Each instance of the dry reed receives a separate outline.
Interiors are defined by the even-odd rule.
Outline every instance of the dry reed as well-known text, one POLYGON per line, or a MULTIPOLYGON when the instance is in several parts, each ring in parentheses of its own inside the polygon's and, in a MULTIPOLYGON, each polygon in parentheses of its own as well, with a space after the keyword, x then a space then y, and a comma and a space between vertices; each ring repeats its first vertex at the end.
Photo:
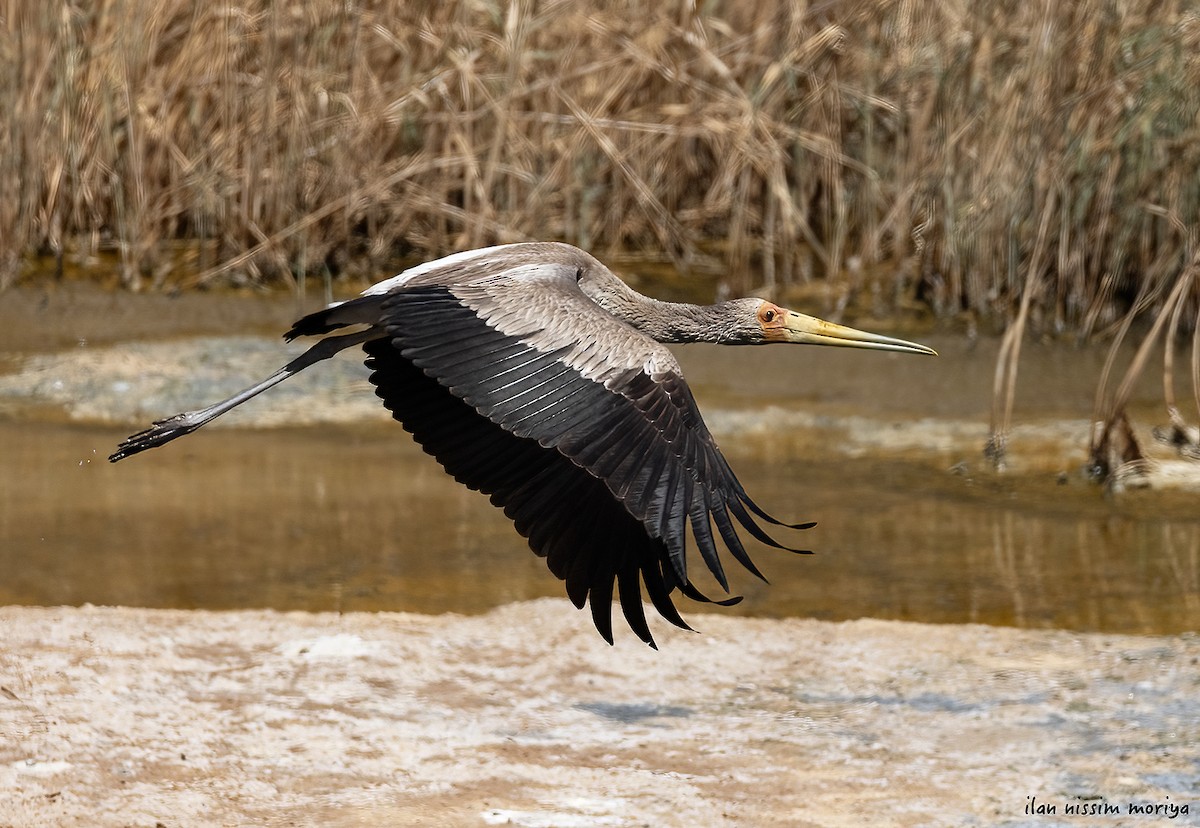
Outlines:
POLYGON ((0 34, 6 81, 0 81, 0 108, 11 114, 0 136, 0 282, 12 281, 33 254, 83 261, 106 247, 118 253, 122 283, 134 289, 231 278, 296 283, 313 274, 379 275, 402 257, 519 239, 562 239, 607 253, 660 251, 682 268, 720 270, 731 290, 787 288, 825 279, 833 312, 865 297, 891 306, 915 300, 945 317, 1011 328, 1010 364, 1000 367, 995 435, 1003 442, 1020 339, 1029 329, 1052 334, 1115 336, 1134 316, 1172 313, 1171 334, 1196 329, 1195 227, 1200 216, 1200 15, 1184 0, 1125 0, 764 2, 455 0, 436 4, 398 0, 240 0, 211 4, 173 0, 100 0, 41 4, 6 0, 0 34))

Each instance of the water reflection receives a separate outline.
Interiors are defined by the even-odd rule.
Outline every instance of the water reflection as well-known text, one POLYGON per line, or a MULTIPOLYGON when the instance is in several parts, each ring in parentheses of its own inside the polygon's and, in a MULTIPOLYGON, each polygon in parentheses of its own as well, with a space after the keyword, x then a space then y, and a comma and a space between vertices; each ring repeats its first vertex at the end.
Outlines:
MULTIPOLYGON (((126 432, 64 424, 0 422, 0 452, 6 467, 0 486, 0 604, 113 604, 180 607, 477 612, 509 601, 564 593, 487 499, 456 485, 393 424, 252 431, 218 429, 113 467, 103 457, 126 432)), ((1200 616, 1200 527, 1190 508, 1159 498, 1109 500, 1085 485, 963 476, 929 463, 861 458, 764 455, 752 442, 721 438, 732 463, 757 501, 784 519, 818 519, 819 525, 796 539, 819 554, 801 557, 759 548, 754 554, 772 584, 737 577, 733 587, 747 597, 736 613, 845 619, 863 617, 1155 633, 1195 630, 1200 616)))

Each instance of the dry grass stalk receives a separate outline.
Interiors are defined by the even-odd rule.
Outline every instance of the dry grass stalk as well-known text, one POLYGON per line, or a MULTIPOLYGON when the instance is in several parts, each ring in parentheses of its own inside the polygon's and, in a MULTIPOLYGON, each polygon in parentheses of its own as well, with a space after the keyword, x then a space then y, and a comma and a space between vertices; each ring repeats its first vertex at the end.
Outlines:
MULTIPOLYGON (((1116 391, 1108 398, 1104 393, 1109 373, 1114 363, 1113 357, 1120 342, 1120 337, 1111 350, 1097 393, 1097 405, 1094 417, 1095 426, 1089 448, 1091 475, 1105 480, 1115 469, 1110 456, 1115 429, 1130 432, 1126 411, 1135 383, 1148 364, 1149 357, 1165 331, 1173 328, 1178 321, 1177 308, 1181 307, 1195 287, 1200 271, 1200 257, 1197 257, 1178 275, 1161 311, 1142 341, 1116 391)), ((1168 377, 1175 344, 1168 339, 1164 351, 1168 355, 1164 358, 1168 377)), ((1168 388, 1166 395, 1169 409, 1173 408, 1173 394, 1168 388)), ((1177 421, 1181 419, 1176 410, 1171 412, 1177 421)), ((1123 443, 1133 442, 1131 438, 1123 443)))
POLYGON ((797 247, 808 248, 827 279, 853 279, 844 264, 854 255, 866 265, 917 257, 916 270, 947 313, 961 307, 1004 320, 1020 301, 1023 269, 1049 189, 1060 191, 1041 315, 1063 329, 1105 328, 1119 315, 1131 280, 1162 277, 1180 266, 1179 243, 1163 236, 1141 204, 1159 204, 1187 218, 1200 204, 1195 135, 1200 25, 1182 3, 960 4, 862 2, 808 7, 787 2, 715 5, 704 15, 688 2, 666 7, 634 0, 593 4, 456 1, 435 6, 382 0, 352 5, 326 0, 301 5, 255 0, 224 5, 126 0, 88 8, 15 5, 2 46, 22 72, 0 91, 14 116, 3 140, 16 199, 6 200, 6 260, 65 247, 78 256, 110 243, 121 251, 127 284, 170 279, 176 255, 168 241, 187 240, 223 260, 257 244, 261 253, 243 265, 254 278, 288 278, 301 259, 313 270, 420 248, 432 252, 505 238, 557 237, 609 248, 672 249, 680 261, 717 252, 744 282, 759 268, 784 285, 796 280, 797 247), (409 184, 355 198, 403 161, 423 156, 459 159, 411 183, 423 196, 411 200, 409 184), (335 201, 344 209, 303 222, 335 201))

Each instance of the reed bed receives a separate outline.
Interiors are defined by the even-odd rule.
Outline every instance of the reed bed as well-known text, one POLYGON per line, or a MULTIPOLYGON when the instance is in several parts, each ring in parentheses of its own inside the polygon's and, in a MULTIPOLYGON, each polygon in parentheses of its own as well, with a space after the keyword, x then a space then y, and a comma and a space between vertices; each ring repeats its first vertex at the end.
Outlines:
MULTIPOLYGON (((884 312, 916 302, 942 317, 1007 331, 1005 355, 997 369, 996 445, 1002 447, 1021 339, 1029 332, 1116 339, 1154 318, 1153 336, 1179 338, 1196 328, 1198 294, 1196 228, 1200 213, 1200 15, 1184 0, 817 1, 463 0, 429 3, 406 0, 238 0, 208 4, 178 0, 102 0, 40 4, 7 0, 0 30, 0 55, 11 70, 0 83, 0 107, 10 115, 0 135, 0 283, 15 280, 32 255, 51 255, 68 264, 115 250, 122 284, 135 289, 240 281, 304 284, 309 276, 377 276, 402 258, 520 239, 563 239, 612 257, 660 255, 686 271, 719 272, 729 291, 821 289, 835 315, 853 302, 884 312)), ((1100 390, 1096 417, 1115 424, 1124 409, 1119 394, 1100 390)))

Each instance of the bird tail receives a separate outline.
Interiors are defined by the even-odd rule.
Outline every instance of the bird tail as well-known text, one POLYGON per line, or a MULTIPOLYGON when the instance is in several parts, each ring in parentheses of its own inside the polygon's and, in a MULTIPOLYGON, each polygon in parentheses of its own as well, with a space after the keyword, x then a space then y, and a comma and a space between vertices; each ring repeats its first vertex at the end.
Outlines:
POLYGON ((320 310, 305 316, 296 321, 284 337, 289 342, 299 337, 321 335, 349 326, 360 324, 373 325, 379 321, 381 303, 384 297, 379 295, 366 295, 347 301, 334 303, 320 310))

